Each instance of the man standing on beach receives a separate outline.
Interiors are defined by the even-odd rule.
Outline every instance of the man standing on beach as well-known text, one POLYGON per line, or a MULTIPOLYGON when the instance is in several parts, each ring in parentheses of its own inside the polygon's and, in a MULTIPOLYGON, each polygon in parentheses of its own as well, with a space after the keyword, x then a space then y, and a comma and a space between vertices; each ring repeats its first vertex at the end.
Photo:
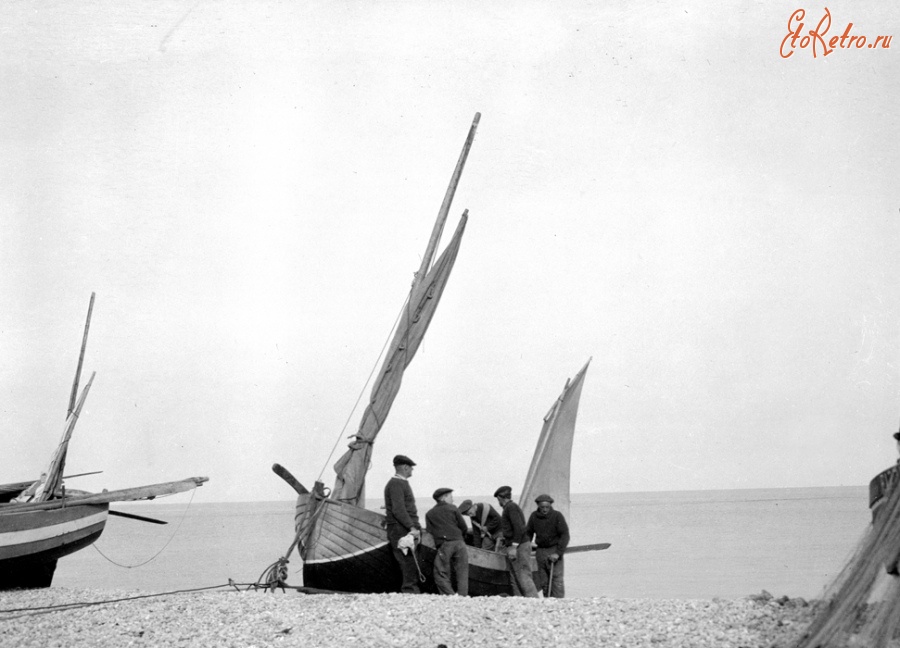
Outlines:
POLYGON ((473 533, 474 546, 490 551, 494 550, 501 526, 501 517, 490 504, 481 503, 475 504, 470 500, 465 500, 459 507, 460 513, 471 518, 473 533))
POLYGON ((421 531, 414 495, 408 481, 416 464, 409 458, 403 455, 396 455, 393 460, 396 474, 387 483, 384 490, 387 538, 393 555, 400 567, 402 575, 401 593, 420 593, 418 582, 419 571, 415 554, 421 531))
POLYGON ((537 590, 534 583, 530 567, 531 545, 530 537, 526 537, 526 524, 523 513, 520 507, 512 501, 512 491, 510 486, 502 486, 495 491, 494 495, 502 509, 501 527, 504 543, 507 547, 507 556, 510 572, 510 579, 514 595, 538 598, 537 590))
POLYGON ((468 596, 468 555, 464 539, 468 527, 459 511, 453 504, 452 489, 446 488, 439 488, 432 494, 437 504, 426 513, 426 529, 434 538, 437 553, 434 563, 434 580, 440 594, 468 596), (457 585, 457 592, 453 590, 451 578, 455 578, 457 585))
POLYGON ((534 499, 539 508, 531 514, 526 526, 526 536, 529 540, 534 536, 536 547, 536 560, 538 568, 539 581, 538 586, 548 597, 565 598, 563 556, 570 539, 567 523, 562 513, 552 508, 554 500, 550 495, 543 494, 534 499))

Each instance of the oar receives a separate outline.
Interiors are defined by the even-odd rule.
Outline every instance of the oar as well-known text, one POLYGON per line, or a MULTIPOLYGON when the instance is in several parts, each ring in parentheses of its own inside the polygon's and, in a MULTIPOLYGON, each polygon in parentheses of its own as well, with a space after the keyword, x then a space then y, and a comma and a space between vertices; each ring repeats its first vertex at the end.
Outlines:
POLYGON ((272 467, 273 472, 284 480, 300 495, 308 494, 309 492, 288 470, 276 462, 272 467))
POLYGON ((611 545, 610 543, 597 543, 599 544, 594 544, 574 546, 570 546, 566 548, 566 553, 572 553, 583 552, 608 549, 611 545))
POLYGON ((108 514, 110 515, 142 521, 157 524, 167 524, 168 522, 152 518, 112 510, 108 510, 108 514))
POLYGON ((550 564, 549 579, 547 587, 547 591, 546 596, 550 597, 552 590, 553 574, 555 563, 551 562, 550 564))

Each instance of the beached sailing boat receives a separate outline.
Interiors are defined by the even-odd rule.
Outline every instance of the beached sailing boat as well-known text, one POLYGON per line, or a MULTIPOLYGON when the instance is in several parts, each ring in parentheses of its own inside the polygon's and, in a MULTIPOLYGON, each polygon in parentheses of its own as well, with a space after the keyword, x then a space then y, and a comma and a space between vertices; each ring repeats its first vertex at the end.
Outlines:
MULTIPOLYGON (((419 270, 416 274, 404 311, 373 389, 358 431, 348 450, 335 466, 337 475, 334 488, 329 491, 320 480, 316 482, 311 492, 278 463, 272 468, 298 492, 295 517, 295 539, 285 556, 272 567, 275 580, 286 581, 288 558, 296 546, 303 560, 303 580, 306 587, 336 591, 371 593, 398 591, 400 587, 400 571, 393 558, 384 529, 385 515, 363 508, 365 480, 373 445, 400 387, 404 369, 409 365, 427 329, 456 258, 467 219, 467 211, 463 213, 455 233, 436 263, 430 266, 481 116, 476 114, 450 182, 419 270)), ((547 415, 522 495, 523 508, 528 512, 534 508, 531 501, 538 492, 553 492, 559 509, 568 516, 569 494, 569 468, 575 420, 586 366, 569 382, 547 415)), ((470 548, 470 595, 495 595, 511 593, 505 556, 499 553, 470 548)), ((432 586, 430 575, 435 553, 433 538, 423 532, 420 555, 426 590, 432 586)), ((591 549, 608 547, 592 544, 591 549)))
POLYGON ((355 437, 348 449, 335 465, 337 475, 333 489, 329 491, 321 481, 316 481, 311 493, 277 463, 273 469, 290 483, 298 493, 295 520, 296 540, 280 563, 284 579, 288 557, 296 545, 304 562, 304 585, 312 587, 351 592, 379 592, 399 590, 399 572, 390 551, 383 526, 384 516, 364 508, 365 476, 369 466, 373 443, 385 421, 400 387, 404 371, 412 360, 432 319, 456 259, 469 214, 464 211, 450 241, 435 262, 437 248, 480 118, 480 113, 476 113, 441 206, 419 268, 415 274, 411 288, 355 437))
MULTIPOLYGON (((564 388, 543 419, 543 425, 518 503, 526 518, 536 509, 534 498, 541 493, 551 493, 554 499, 554 508, 560 511, 569 521, 571 452, 580 397, 586 372, 590 363, 590 359, 572 379, 566 381, 564 388)), ((491 551, 469 546, 467 550, 469 563, 469 592, 470 596, 503 595, 512 594, 505 552, 491 551)), ((423 533, 423 547, 421 551, 429 565, 433 564, 435 550, 433 541, 428 534, 423 533)), ((569 547, 569 552, 608 549, 609 543, 569 547)), ((536 564, 532 563, 532 572, 536 571, 536 564)))
POLYGON ((156 523, 166 522, 110 510, 111 502, 145 500, 190 490, 203 484, 208 478, 194 477, 183 480, 100 493, 66 489, 64 479, 82 475, 64 476, 68 445, 96 373, 92 374, 81 394, 76 400, 95 295, 92 292, 76 374, 71 393, 66 422, 61 440, 52 456, 48 467, 39 479, 0 485, 0 590, 51 586, 58 559, 90 545, 102 534, 109 514, 156 523))

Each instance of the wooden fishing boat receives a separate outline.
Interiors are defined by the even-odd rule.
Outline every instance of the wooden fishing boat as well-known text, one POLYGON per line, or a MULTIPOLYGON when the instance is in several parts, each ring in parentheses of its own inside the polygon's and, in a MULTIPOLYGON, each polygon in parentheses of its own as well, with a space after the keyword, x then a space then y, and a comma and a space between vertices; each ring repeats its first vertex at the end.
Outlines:
POLYGON ((900 465, 896 464, 876 475, 870 482, 869 487, 869 505, 874 519, 884 502, 886 495, 892 491, 900 480, 900 465))
MULTIPOLYGON (((571 380, 567 380, 561 393, 543 419, 543 425, 526 479, 520 493, 518 503, 526 518, 537 508, 533 500, 541 493, 553 493, 554 507, 569 521, 570 503, 570 479, 571 451, 581 391, 590 360, 583 367, 571 380)), ((469 595, 474 596, 512 595, 505 552, 491 551, 469 546, 467 550, 469 562, 469 595)), ((420 553, 424 555, 426 564, 433 564, 435 550, 432 538, 426 533, 420 553)), ((590 545, 591 549, 605 549, 608 545, 590 545)), ((532 572, 537 570, 536 564, 532 561, 532 572)), ((573 550, 585 550, 588 546, 582 546, 573 550)))
MULTIPOLYGON (((399 590, 399 572, 387 542, 383 524, 384 516, 364 508, 365 480, 373 444, 399 391, 404 371, 412 360, 432 319, 455 262, 469 214, 464 211, 450 241, 436 260, 438 244, 481 116, 476 112, 441 206, 419 268, 415 273, 411 288, 364 413, 358 431, 348 449, 335 465, 336 477, 334 488, 329 490, 321 481, 316 481, 312 493, 277 464, 273 468, 290 482, 298 493, 295 520, 295 543, 304 562, 304 584, 311 587, 352 592, 382 592, 399 590)), ((285 566, 294 545, 281 561, 285 566)))
POLYGON ((150 499, 193 489, 207 481, 207 477, 195 477, 177 481, 99 493, 66 489, 64 479, 82 475, 63 476, 69 441, 94 378, 93 374, 76 402, 82 365, 95 295, 92 294, 65 427, 62 438, 52 457, 48 468, 39 479, 0 485, 0 590, 49 587, 59 559, 90 545, 102 534, 109 515, 113 515, 160 523, 160 521, 110 510, 109 506, 112 502, 150 499))
MULTIPOLYGON (((876 475, 869 483, 869 505, 873 519, 843 567, 826 587, 820 598, 822 604, 808 626, 798 637, 790 648, 818 648, 824 646, 868 646, 879 647, 896 644, 890 640, 900 634, 900 534, 900 464, 895 464, 876 475)), ((900 442, 900 432, 893 437, 900 442)))
MULTIPOLYGON (((364 508, 365 475, 369 466, 373 444, 399 390, 404 370, 410 363, 432 318, 456 258, 467 219, 467 210, 463 214, 455 233, 438 260, 431 265, 480 117, 476 114, 449 184, 420 267, 417 272, 401 318, 375 383, 358 431, 347 451, 335 465, 337 475, 334 488, 330 490, 318 479, 310 491, 278 463, 272 468, 299 493, 295 511, 295 540, 283 558, 273 566, 274 581, 286 581, 289 557, 296 547, 303 561, 303 586, 334 591, 376 593, 400 591, 401 575, 386 538, 384 515, 364 508)), ((586 366, 568 383, 548 414, 521 496, 521 504, 527 515, 535 507, 531 501, 538 492, 553 492, 560 509, 568 516, 569 496, 569 468, 575 419, 586 366)), ((511 593, 505 554, 470 548, 469 595, 502 595, 511 593)), ((424 531, 417 554, 426 592, 434 589, 431 573, 435 553, 434 540, 424 531)))
MULTIPOLYGON (((299 492, 296 511, 297 529, 303 563, 303 583, 312 588, 361 593, 378 593, 400 591, 400 573, 386 539, 383 514, 331 499, 318 481, 316 492, 299 492)), ((534 498, 542 492, 553 493, 556 508, 569 520, 571 451, 580 396, 589 362, 568 382, 543 421, 543 426, 518 503, 526 516, 535 509, 534 498)), ((469 562, 469 596, 512 595, 505 553, 469 546, 468 550, 469 562)), ((436 551, 432 537, 424 530, 418 556, 425 581, 422 586, 425 591, 433 590, 431 571, 436 551)), ((570 551, 598 550, 608 548, 608 543, 572 547, 570 551)), ((284 476, 285 470, 278 466, 275 471, 284 476)), ((294 487, 301 491, 306 490, 294 481, 294 487)))
POLYGON ((50 587, 58 559, 92 544, 101 534, 107 521, 109 505, 105 504, 75 505, 51 511, 39 511, 0 513, 0 589, 50 587))

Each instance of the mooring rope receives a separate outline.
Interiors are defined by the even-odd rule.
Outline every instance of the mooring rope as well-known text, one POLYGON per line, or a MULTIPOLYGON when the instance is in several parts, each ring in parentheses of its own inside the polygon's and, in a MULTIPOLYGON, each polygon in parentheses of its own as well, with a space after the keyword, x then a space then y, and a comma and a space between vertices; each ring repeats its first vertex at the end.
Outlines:
MULTIPOLYGON (((21 613, 15 616, 0 616, 0 621, 8 620, 40 614, 45 614, 53 612, 115 603, 184 593, 191 593, 230 587, 239 588, 237 584, 230 580, 226 584, 202 587, 136 595, 98 601, 84 601, 36 607, 0 609, 0 614, 8 614, 21 613)), ((255 584, 248 584, 252 587, 255 584)))
POLYGON ((111 559, 98 548, 96 542, 91 545, 99 554, 109 562, 119 567, 130 569, 140 567, 147 564, 156 558, 166 549, 180 529, 181 526, 191 505, 196 489, 192 489, 190 499, 182 514, 176 527, 169 538, 159 551, 143 562, 133 565, 125 565, 117 562, 111 559))

